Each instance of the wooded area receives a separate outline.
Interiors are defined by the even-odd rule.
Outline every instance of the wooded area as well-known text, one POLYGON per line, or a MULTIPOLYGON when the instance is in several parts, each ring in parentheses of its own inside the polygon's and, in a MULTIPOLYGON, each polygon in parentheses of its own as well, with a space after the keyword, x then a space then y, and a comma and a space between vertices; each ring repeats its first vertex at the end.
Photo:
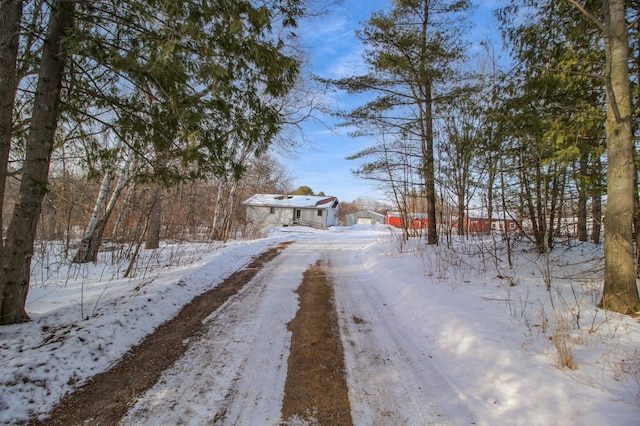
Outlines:
POLYGON ((467 219, 516 221, 522 234, 542 253, 549 253, 562 235, 599 244, 604 220, 605 283, 601 307, 625 313, 636 312, 640 306, 636 282, 638 241, 633 239, 639 223, 635 122, 638 118, 638 80, 640 64, 638 44, 640 3, 619 1, 516 1, 496 11, 509 60, 499 56, 490 39, 481 44, 485 52, 471 53, 472 42, 464 34, 470 25, 467 13, 473 6, 471 1, 396 0, 391 11, 375 13, 358 34, 367 49, 364 55, 369 73, 326 82, 351 93, 368 95, 369 101, 350 111, 338 112, 345 126, 355 126, 354 136, 369 136, 378 142, 351 157, 367 161, 355 173, 384 187, 400 212, 420 214, 414 207, 421 204, 428 217, 427 244, 438 244, 438 232, 445 235, 453 229, 465 236, 467 219), (602 205, 607 201, 604 219, 602 205))
MULTIPOLYGON (((132 244, 132 263, 140 248, 156 249, 162 240, 222 240, 255 236, 259 230, 246 223, 240 203, 253 194, 292 191, 286 169, 271 156, 274 149, 290 149, 298 144, 296 132, 316 108, 313 78, 303 70, 304 54, 295 39, 296 23, 334 2, 318 4, 301 0, 143 1, 1 0, 0 7, 0 184, 2 234, 0 288, 0 325, 29 320, 24 308, 30 280, 30 266, 36 240, 63 240, 69 262, 92 262, 105 244, 132 244)), ((509 60, 499 55, 490 39, 483 43, 484 52, 472 51, 467 32, 472 2, 445 0, 394 0, 389 10, 374 13, 357 34, 365 46, 366 74, 321 82, 346 93, 366 95, 366 103, 350 111, 334 111, 344 125, 354 128, 353 136, 366 136, 375 143, 351 157, 366 161, 355 174, 384 189, 398 212, 427 214, 426 244, 437 245, 449 233, 469 234, 465 218, 476 217, 518 222, 520 234, 544 254, 568 237, 599 244, 604 234, 605 278, 601 307, 624 313, 640 310, 637 286, 639 211, 636 125, 640 98, 640 1, 560 1, 520 0, 496 11, 509 60)))

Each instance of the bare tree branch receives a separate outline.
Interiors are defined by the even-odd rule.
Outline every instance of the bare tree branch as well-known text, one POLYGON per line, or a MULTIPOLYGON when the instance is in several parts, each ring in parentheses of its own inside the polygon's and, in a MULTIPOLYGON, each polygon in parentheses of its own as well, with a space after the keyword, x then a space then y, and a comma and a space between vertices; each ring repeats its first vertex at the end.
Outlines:
POLYGON ((605 30, 605 25, 598 18, 598 17, 591 13, 583 6, 576 0, 565 0, 574 6, 577 9, 585 16, 598 26, 599 29, 603 31, 605 30))

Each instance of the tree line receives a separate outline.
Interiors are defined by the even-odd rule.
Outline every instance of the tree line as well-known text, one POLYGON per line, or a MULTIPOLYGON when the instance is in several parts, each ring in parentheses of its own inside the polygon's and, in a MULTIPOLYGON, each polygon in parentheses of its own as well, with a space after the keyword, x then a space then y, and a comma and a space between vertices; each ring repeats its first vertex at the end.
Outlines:
MULTIPOLYGON (((312 12, 304 0, 189 0, 165 1, 5 0, 0 3, 0 181, 2 237, 0 272, 0 325, 29 320, 24 308, 30 281, 30 265, 36 239, 64 240, 73 262, 92 262, 105 238, 154 249, 163 238, 223 239, 252 232, 237 206, 251 192, 286 192, 286 170, 268 155, 273 146, 288 150, 295 141, 287 132, 309 118, 317 103, 305 88, 312 82, 301 75, 303 59, 295 40, 296 23, 312 12)), ((350 158, 366 160, 354 173, 385 188, 398 211, 427 213, 426 244, 439 244, 446 207, 454 209, 459 234, 467 232, 464 218, 475 215, 517 220, 526 236, 542 254, 551 251, 567 218, 575 218, 577 239, 599 243, 604 226, 605 274, 602 307, 627 314, 640 308, 636 284, 640 201, 637 189, 636 129, 640 64, 638 41, 640 2, 615 0, 517 0, 496 11, 510 62, 502 61, 489 40, 479 45, 485 50, 471 54, 467 18, 473 6, 469 0, 393 0, 389 10, 374 13, 356 34, 366 46, 367 73, 319 82, 353 94, 367 94, 366 103, 352 110, 334 112, 358 136, 366 136, 375 143, 350 158)), ((299 187, 300 193, 314 193, 309 187, 299 187)))
POLYGON ((605 279, 600 307, 624 313, 636 312, 640 307, 637 287, 640 217, 637 178, 636 131, 638 120, 640 61, 640 2, 613 0, 516 0, 495 11, 508 59, 500 58, 490 39, 475 44, 467 37, 473 2, 462 0, 395 0, 389 10, 374 13, 357 34, 366 49, 363 57, 369 69, 360 75, 324 80, 327 85, 367 100, 355 109, 335 111, 343 125, 353 129, 352 136, 366 136, 375 143, 350 157, 364 162, 354 173, 383 187, 400 212, 413 213, 418 198, 428 218, 426 244, 438 245, 440 234, 448 226, 441 212, 452 207, 456 212, 458 233, 465 234, 465 217, 474 216, 516 221, 522 234, 543 254, 552 250, 566 222, 575 222, 576 239, 598 243, 604 227, 605 279))
MULTIPOLYGON (((283 136, 284 128, 296 125, 309 114, 310 102, 300 103, 299 83, 302 62, 295 40, 296 23, 310 11, 302 0, 225 0, 212 2, 199 0, 156 1, 4 0, 0 3, 0 185, 2 236, 0 272, 0 325, 29 320, 24 308, 30 280, 30 265, 41 217, 56 211, 73 216, 73 203, 88 195, 82 191, 82 180, 97 181, 96 196, 73 262, 93 261, 106 232, 131 227, 148 248, 158 247, 165 198, 173 189, 188 182, 210 182, 214 197, 210 235, 214 238, 227 238, 241 179, 251 167, 255 173, 267 163, 256 160, 275 144, 290 144, 283 136)), ((276 171, 260 175, 256 182, 269 180, 276 171)), ((116 239, 127 233, 115 232, 116 239)))

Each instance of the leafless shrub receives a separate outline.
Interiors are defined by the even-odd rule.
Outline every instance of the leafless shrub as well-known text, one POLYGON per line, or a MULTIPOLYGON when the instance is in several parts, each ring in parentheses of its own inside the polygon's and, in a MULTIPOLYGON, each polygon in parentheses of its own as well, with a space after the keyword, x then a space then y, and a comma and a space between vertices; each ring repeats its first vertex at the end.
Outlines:
POLYGON ((268 228, 265 228, 263 225, 251 223, 246 223, 244 227, 241 232, 241 236, 239 239, 253 240, 266 237, 268 233, 268 228))
POLYGON ((388 232, 389 230, 388 236, 391 241, 399 254, 404 253, 408 242, 403 233, 398 231, 397 229, 392 227, 388 227, 388 232))
POLYGON ((504 290, 506 294, 505 299, 504 299, 508 307, 510 316, 517 318, 521 318, 525 319, 525 325, 528 320, 527 311, 532 302, 529 301, 530 295, 530 290, 526 289, 524 295, 515 288, 518 286, 518 282, 516 278, 507 278, 501 286, 504 290))
POLYGON ((557 361, 559 368, 568 368, 575 371, 578 368, 575 360, 574 353, 573 344, 571 337, 572 326, 570 321, 561 315, 557 315, 555 319, 551 337, 550 338, 556 349, 558 356, 557 361))
POLYGON ((640 391, 636 391, 640 386, 640 352, 634 348, 633 352, 627 353, 624 359, 620 359, 614 367, 614 380, 622 382, 623 381, 631 381, 635 382, 637 386, 633 396, 636 402, 640 404, 640 391))

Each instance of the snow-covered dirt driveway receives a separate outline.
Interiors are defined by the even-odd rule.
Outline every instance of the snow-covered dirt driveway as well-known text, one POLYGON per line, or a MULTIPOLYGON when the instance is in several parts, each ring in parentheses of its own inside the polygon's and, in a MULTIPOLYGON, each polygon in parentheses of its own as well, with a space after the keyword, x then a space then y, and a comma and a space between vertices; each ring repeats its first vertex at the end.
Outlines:
MULTIPOLYGON (((339 234, 332 234, 332 238, 321 235, 297 241, 264 267, 240 293, 205 321, 205 331, 189 348, 185 354, 129 412, 122 424, 195 424, 262 425, 321 421, 325 424, 349 424, 351 420, 346 418, 329 420, 316 407, 310 406, 295 418, 282 419, 282 411, 291 338, 288 325, 294 318, 299 308, 298 295, 304 273, 317 264, 325 273, 334 287, 340 334, 346 363, 348 390, 353 423, 363 425, 400 424, 421 425, 446 424, 477 424, 476 418, 429 356, 430 349, 401 324, 375 289, 381 282, 364 267, 365 248, 379 238, 379 234, 361 233, 360 238, 341 239, 339 234)), ((303 306, 299 309, 314 309, 318 306, 303 306)))
MULTIPOLYGON (((380 284, 363 265, 365 248, 380 238, 380 234, 363 232, 356 237, 342 238, 340 233, 318 234, 296 241, 263 266, 247 284, 203 321, 201 331, 188 339, 186 352, 160 376, 155 385, 134 400, 120 402, 131 406, 119 423, 125 425, 164 425, 187 424, 263 425, 320 423, 373 425, 384 424, 472 424, 477 420, 431 360, 428 349, 421 346, 416 337, 401 326, 375 288, 380 284), (341 347, 332 350, 340 360, 339 373, 332 381, 345 380, 348 384, 348 401, 340 407, 321 408, 310 405, 289 417, 284 416, 285 382, 295 373, 288 371, 292 340, 291 324, 300 309, 319 310, 319 300, 306 305, 300 303, 302 284, 306 273, 314 267, 319 270, 336 295, 327 297, 337 318, 331 331, 341 347)), ((320 353, 329 343, 308 335, 305 345, 320 353)), ((102 417, 89 417, 89 423, 109 423, 102 417)), ((313 311, 310 316, 320 321, 329 321, 313 311)), ((319 284, 316 279, 308 278, 312 289, 319 284)), ((321 369, 327 360, 315 358, 321 369)), ((336 396, 325 393, 320 399, 330 399, 336 396)), ((313 397, 306 398, 295 395, 299 400, 313 401, 313 397)), ((313 327, 308 322, 303 328, 313 327)))
POLYGON ((374 273, 366 267, 367 257, 363 246, 372 243, 364 237, 362 240, 352 239, 346 245, 344 241, 328 245, 323 255, 330 266, 328 270, 335 286, 337 309, 339 313, 348 374, 349 392, 353 415, 358 424, 369 425, 393 424, 430 425, 440 424, 459 425, 479 424, 477 417, 465 403, 463 396, 436 364, 431 354, 434 350, 426 339, 418 334, 405 323, 407 317, 397 313, 394 306, 379 289, 389 287, 384 276, 374 273))
MULTIPOLYGON (((195 425, 209 424, 230 425, 478 425, 607 425, 628 424, 639 412, 633 404, 633 382, 618 374, 612 382, 600 365, 592 342, 579 348, 578 371, 556 368, 551 340, 540 327, 535 307, 544 302, 545 290, 530 296, 540 286, 532 285, 524 289, 527 299, 502 284, 489 269, 485 276, 468 265, 472 258, 441 249, 421 249, 414 254, 398 251, 397 243, 388 231, 370 228, 338 229, 322 232, 297 230, 280 249, 280 254, 257 266, 249 265, 250 276, 220 306, 198 308, 204 313, 195 323, 196 332, 169 347, 165 342, 152 346, 158 357, 180 346, 180 354, 138 391, 105 395, 102 406, 118 405, 116 417, 70 417, 66 407, 66 420, 48 424, 195 425)), ((154 358, 132 370, 124 388, 134 388, 139 374, 156 367, 154 358)), ((617 333, 617 341, 631 347, 635 321, 624 322, 628 334, 617 333)), ((205 264, 201 274, 213 274, 213 268, 205 264)), ((619 324, 609 319, 599 327, 619 324)))

